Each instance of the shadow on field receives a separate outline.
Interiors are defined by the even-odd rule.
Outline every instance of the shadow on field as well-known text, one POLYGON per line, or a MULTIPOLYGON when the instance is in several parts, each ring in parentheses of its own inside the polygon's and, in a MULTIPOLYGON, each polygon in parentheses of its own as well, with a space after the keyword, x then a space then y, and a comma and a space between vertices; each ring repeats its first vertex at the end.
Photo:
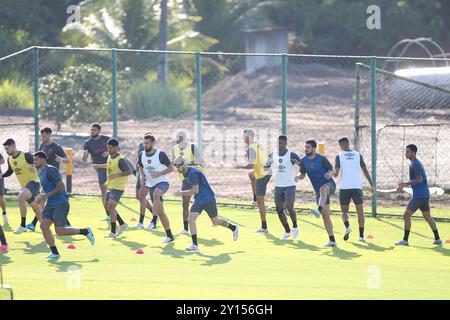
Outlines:
POLYGON ((322 254, 332 257, 336 257, 342 260, 349 260, 361 257, 361 254, 359 254, 355 252, 347 251, 337 247, 333 247, 335 248, 331 248, 331 250, 324 253, 322 254))
POLYGON ((243 251, 235 251, 237 252, 223 253, 222 253, 217 256, 207 255, 200 253, 202 252, 197 253, 198 256, 207 258, 210 260, 203 261, 202 266, 210 266, 228 263, 231 259, 231 255, 243 253, 246 253, 243 251))
POLYGON ((186 250, 181 250, 174 248, 174 243, 172 242, 162 247, 158 246, 154 246, 150 248, 154 248, 161 249, 161 254, 164 255, 172 257, 172 258, 181 259, 185 256, 190 255, 192 254, 185 251, 186 250))
POLYGON ((429 247, 415 246, 411 246, 410 244, 410 247, 422 249, 428 250, 432 250, 442 254, 442 255, 446 256, 450 256, 450 249, 448 249, 442 246, 429 247))
POLYGON ((12 249, 15 250, 23 251, 24 254, 29 254, 44 253, 48 253, 50 250, 46 242, 44 241, 42 241, 38 244, 33 245, 28 241, 18 241, 15 243, 21 243, 25 245, 27 247, 24 249, 12 249))
POLYGON ((11 258, 4 253, 1 253, 0 256, 0 266, 4 266, 12 262, 13 262, 11 258))
POLYGON ((273 235, 273 234, 268 233, 264 233, 265 237, 269 240, 272 241, 273 244, 287 247, 285 246, 291 247, 297 249, 302 249, 312 251, 320 251, 320 248, 314 245, 308 244, 299 240, 281 240, 273 235))
POLYGON ((56 272, 67 272, 72 271, 79 270, 82 268, 83 264, 90 263, 97 263, 101 260, 97 259, 92 259, 94 260, 80 261, 48 261, 49 265, 55 266, 56 268, 56 272))
MULTIPOLYGON (((314 223, 304 219, 300 218, 299 219, 297 215, 297 220, 311 225, 317 228, 321 229, 325 231, 326 230, 323 225, 314 223)), ((323 223, 322 220, 316 219, 319 221, 321 221, 321 223, 323 223)))
POLYGON ((126 240, 126 237, 118 237, 120 238, 116 238, 115 241, 119 242, 124 245, 128 247, 133 250, 136 250, 141 249, 145 247, 147 247, 147 245, 145 244, 133 241, 126 240))
POLYGON ((203 239, 199 238, 198 241, 199 245, 203 245, 208 247, 212 247, 225 244, 221 241, 216 239, 203 239))
POLYGON ((372 250, 373 251, 382 252, 389 251, 394 249, 394 246, 388 247, 383 247, 367 242, 366 245, 358 243, 352 243, 354 246, 360 249, 372 250))
MULTIPOLYGON (((405 227, 397 225, 393 223, 380 219, 381 218, 376 218, 377 221, 394 227, 402 231, 403 232, 405 227)), ((429 236, 427 236, 423 234, 412 231, 410 233, 421 237, 424 238, 433 239, 429 236)), ((412 229, 414 226, 414 221, 412 221, 412 229)), ((404 234, 402 234, 398 236, 400 237, 404 234)), ((430 234, 432 234, 431 230, 430 229, 430 234)))

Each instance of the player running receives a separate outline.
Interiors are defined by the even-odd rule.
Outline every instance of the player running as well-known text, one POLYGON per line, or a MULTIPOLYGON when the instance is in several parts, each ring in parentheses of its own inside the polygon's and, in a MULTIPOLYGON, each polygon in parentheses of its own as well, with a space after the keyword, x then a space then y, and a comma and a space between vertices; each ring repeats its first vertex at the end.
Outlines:
MULTIPOLYGON (((147 199, 148 191, 147 187, 141 183, 141 176, 139 168, 139 159, 135 163, 136 179, 136 198, 140 204, 140 214, 139 221, 134 228, 139 229, 152 230, 156 228, 158 216, 153 213, 153 208, 150 203, 147 199), (152 215, 152 219, 148 226, 144 227, 145 210, 148 209, 152 215)), ((138 156, 144 149, 144 144, 140 143, 138 147, 138 156)), ((150 134, 149 132, 144 135, 150 134)))
MULTIPOLYGON (((82 158, 83 161, 86 162, 89 154, 90 155, 95 168, 95 164, 106 164, 108 156, 108 151, 107 144, 109 137, 101 134, 101 126, 97 123, 93 123, 91 126, 91 138, 87 140, 84 145, 84 152, 82 158)), ((106 196, 107 188, 105 184, 107 179, 106 170, 103 166, 102 168, 96 169, 103 205, 107 216, 103 220, 105 221, 110 220, 109 213, 106 204, 106 196)))
POLYGON ((45 258, 53 261, 59 259, 60 255, 56 246, 54 237, 50 228, 54 223, 56 235, 60 236, 85 235, 93 246, 95 243, 95 239, 90 227, 79 229, 65 226, 70 208, 68 195, 65 190, 65 186, 62 180, 61 175, 56 167, 49 165, 46 160, 47 155, 43 151, 39 151, 34 154, 34 161, 39 173, 39 178, 44 192, 39 195, 36 201, 41 204, 46 203, 42 213, 41 229, 45 240, 50 248, 51 254, 45 258))
POLYGON ((194 195, 194 202, 190 210, 189 217, 189 227, 191 232, 192 244, 190 247, 186 248, 186 251, 194 252, 198 252, 199 250, 196 221, 199 215, 205 210, 210 218, 214 226, 219 225, 230 229, 233 233, 233 240, 236 241, 239 235, 239 226, 230 223, 224 219, 219 217, 216 202, 215 195, 202 171, 197 168, 192 166, 188 166, 188 160, 180 156, 175 159, 174 164, 180 174, 182 174, 188 185, 192 186, 191 189, 176 192, 176 196, 190 196, 194 195))
POLYGON ((247 156, 249 164, 241 166, 236 166, 237 169, 252 169, 253 176, 255 177, 254 188, 256 196, 256 200, 259 210, 261 221, 261 227, 255 231, 263 234, 268 232, 266 215, 265 196, 266 196, 267 186, 271 178, 272 172, 269 168, 268 172, 263 168, 268 159, 268 153, 263 144, 255 139, 255 134, 253 130, 248 129, 243 132, 245 145, 248 146, 247 156))
POLYGON ((175 170, 166 153, 156 148, 155 147, 156 140, 154 136, 150 134, 144 136, 144 151, 140 152, 138 158, 142 182, 140 183, 147 186, 149 190, 150 196, 153 206, 154 213, 159 217, 164 228, 167 236, 163 243, 169 243, 175 240, 170 229, 170 225, 168 217, 165 213, 163 203, 163 195, 169 190, 169 183, 168 174, 175 170))
POLYGON ((40 130, 42 142, 38 150, 45 152, 47 156, 47 163, 55 167, 59 170, 60 168, 60 163, 66 163, 70 162, 63 148, 55 142, 53 141, 52 136, 52 128, 46 127, 40 130))
MULTIPOLYGON (((2 217, 4 225, 8 225, 9 224, 6 209, 6 203, 4 198, 5 192, 5 187, 4 180, 2 175, 1 166, 0 169, 0 207, 2 210, 2 217)), ((6 162, 5 161, 2 155, 0 153, 0 166, 4 164, 6 162)))
POLYGON ((287 149, 287 137, 281 134, 278 138, 278 150, 271 153, 265 166, 266 171, 272 166, 275 166, 275 203, 278 216, 285 230, 285 234, 279 239, 283 240, 287 240, 292 234, 294 239, 297 239, 299 233, 297 223, 296 213, 294 208, 296 193, 296 183, 295 178, 294 165, 300 165, 301 160, 298 155, 292 152, 287 149), (285 213, 285 208, 287 209, 293 224, 292 233, 285 213))
POLYGON ((7 139, 3 144, 5 150, 8 155, 8 170, 3 175, 3 177, 10 177, 14 172, 22 189, 18 196, 18 201, 21 217, 21 225, 13 233, 19 234, 27 231, 27 229, 34 232, 38 221, 40 220, 41 214, 41 208, 35 199, 39 194, 40 189, 39 178, 34 163, 34 159, 32 154, 28 152, 24 152, 17 150, 15 142, 13 139, 7 139), (26 221, 27 209, 26 202, 28 202, 36 215, 31 224, 26 225, 26 221))
POLYGON ((359 241, 366 242, 364 235, 364 231, 365 221, 363 203, 363 184, 361 176, 361 170, 362 170, 371 187, 372 195, 375 191, 375 189, 369 172, 363 159, 363 158, 359 152, 351 150, 349 140, 347 137, 343 137, 338 141, 341 152, 336 156, 334 177, 338 177, 340 173, 339 184, 339 196, 342 215, 342 219, 346 228, 343 240, 348 241, 351 230, 349 223, 349 219, 348 212, 351 199, 354 202, 358 216, 359 232, 359 241))
POLYGON ((416 145, 411 144, 406 147, 405 155, 407 159, 411 161, 409 172, 410 180, 406 182, 401 182, 398 187, 397 191, 400 192, 405 187, 411 186, 413 192, 413 196, 406 209, 404 215, 404 236, 402 240, 396 243, 396 245, 403 246, 408 246, 409 244, 408 240, 411 227, 411 216, 419 209, 420 209, 424 218, 430 226, 434 234, 435 239, 433 244, 438 245, 442 245, 442 244, 436 224, 430 213, 429 199, 430 195, 426 172, 422 163, 416 156, 418 149, 416 145))
POLYGON ((107 187, 107 192, 105 197, 106 201, 107 209, 110 215, 111 233, 104 238, 115 238, 124 232, 128 227, 119 214, 116 209, 122 195, 123 195, 128 178, 128 176, 132 174, 132 169, 126 160, 124 156, 119 153, 119 141, 114 138, 108 139, 107 146, 109 155, 106 164, 96 164, 96 169, 101 169, 105 168, 107 172, 107 180, 105 184, 107 187), (118 221, 120 226, 118 231, 116 233, 116 220, 118 221))
MULTIPOLYGON (((192 166, 202 170, 201 163, 201 158, 200 154, 196 145, 188 141, 186 131, 180 130, 176 135, 176 144, 172 150, 172 161, 181 156, 187 160, 189 166, 192 166)), ((189 206, 192 195, 186 194, 182 196, 183 222, 184 229, 177 234, 180 235, 189 235, 189 224, 188 220, 189 214, 189 206)), ((177 176, 182 183, 182 190, 188 190, 193 186, 186 185, 186 181, 181 173, 177 172, 177 176)))
POLYGON ((305 157, 302 158, 300 165, 300 175, 296 177, 296 181, 304 179, 307 174, 315 191, 318 208, 310 211, 319 219, 321 214, 329 237, 329 242, 324 246, 329 247, 336 247, 336 242, 333 231, 333 227, 330 215, 330 195, 334 194, 336 189, 336 185, 332 177, 333 171, 333 167, 326 157, 316 153, 317 143, 313 140, 307 140, 305 147, 305 157))

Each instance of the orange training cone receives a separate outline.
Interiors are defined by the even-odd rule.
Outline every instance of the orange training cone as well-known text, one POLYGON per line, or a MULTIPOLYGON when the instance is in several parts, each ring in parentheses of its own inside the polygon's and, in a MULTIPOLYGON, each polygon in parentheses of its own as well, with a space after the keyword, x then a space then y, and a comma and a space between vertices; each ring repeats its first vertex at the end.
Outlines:
POLYGON ((368 239, 372 239, 375 238, 371 235, 368 235, 367 237, 368 239))
POLYGON ((144 254, 144 251, 142 249, 138 249, 136 252, 136 254, 144 254))
POLYGON ((67 247, 67 249, 76 249, 76 246, 72 244, 69 244, 67 247))

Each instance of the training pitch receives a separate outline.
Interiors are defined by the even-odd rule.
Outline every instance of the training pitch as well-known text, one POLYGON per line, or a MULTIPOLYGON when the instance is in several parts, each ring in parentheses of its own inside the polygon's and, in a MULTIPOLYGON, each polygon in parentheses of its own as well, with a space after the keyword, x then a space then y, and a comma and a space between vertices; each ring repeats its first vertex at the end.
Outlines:
MULTIPOLYGON (((298 222, 300 233, 299 240, 278 241, 284 230, 275 214, 268 214, 269 234, 258 234, 254 232, 259 226, 259 213, 219 207, 219 215, 241 225, 239 240, 233 243, 231 231, 221 227, 213 227, 205 212, 198 219, 200 253, 188 253, 184 249, 192 243, 189 236, 178 236, 173 244, 163 245, 164 233, 160 223, 155 231, 133 230, 138 214, 138 202, 133 199, 123 199, 118 211, 131 228, 117 239, 103 239, 109 230, 106 222, 98 220, 104 216, 99 197, 72 197, 69 219, 75 227, 91 226, 98 242, 93 248, 84 236, 57 238, 56 242, 62 258, 56 262, 49 262, 42 258, 50 253, 40 231, 14 235, 11 230, 19 225, 20 219, 16 203, 8 200, 10 225, 5 232, 11 249, 6 253, 0 253, 5 283, 12 285, 16 299, 257 299, 450 299, 450 243, 437 247, 432 245, 433 239, 429 226, 423 220, 413 220, 409 247, 395 247, 394 243, 403 237, 403 221, 398 218, 366 219, 366 235, 374 236, 367 244, 358 242, 357 217, 351 216, 352 233, 348 242, 342 240, 344 228, 339 216, 332 216, 339 248, 323 248, 328 239, 322 221, 311 216, 298 215, 298 222), (77 249, 66 249, 72 243, 77 249), (135 254, 141 248, 145 254, 135 254)), ((174 235, 182 229, 181 203, 166 202, 166 208, 174 235)), ((443 242, 450 238, 450 224, 441 222, 438 226, 443 242)), ((33 212, 29 208, 28 221, 33 212)))

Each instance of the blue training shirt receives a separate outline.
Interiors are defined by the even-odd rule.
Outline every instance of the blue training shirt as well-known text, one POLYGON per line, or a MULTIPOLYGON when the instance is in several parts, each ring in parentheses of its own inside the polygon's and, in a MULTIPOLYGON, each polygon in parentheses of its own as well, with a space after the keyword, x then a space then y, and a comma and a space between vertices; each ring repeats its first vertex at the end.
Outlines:
POLYGON ((420 174, 422 177, 422 182, 418 184, 414 185, 411 186, 413 191, 413 198, 429 198, 430 196, 429 187, 428 185, 426 173, 423 164, 418 160, 416 159, 412 161, 411 162, 409 169, 410 180, 416 180, 420 174))
POLYGON ((306 156, 302 158, 300 165, 300 169, 301 173, 307 173, 308 176, 314 188, 315 192, 319 192, 321 186, 328 182, 336 183, 332 178, 328 180, 323 176, 330 170, 332 170, 332 167, 327 158, 317 153, 315 159, 311 160, 306 156))
MULTIPOLYGON (((62 180, 61 174, 57 168, 53 166, 47 164, 44 170, 40 171, 39 174, 40 181, 45 193, 52 192, 56 187, 62 180)), ((47 204, 51 205, 55 205, 69 201, 68 200, 68 196, 64 189, 64 191, 58 194, 47 199, 47 204)))
POLYGON ((204 174, 198 169, 194 167, 189 167, 185 175, 185 182, 189 185, 193 186, 195 185, 199 185, 199 192, 196 194, 194 196, 195 201, 201 203, 201 204, 210 203, 215 201, 215 195, 208 182, 204 174))

